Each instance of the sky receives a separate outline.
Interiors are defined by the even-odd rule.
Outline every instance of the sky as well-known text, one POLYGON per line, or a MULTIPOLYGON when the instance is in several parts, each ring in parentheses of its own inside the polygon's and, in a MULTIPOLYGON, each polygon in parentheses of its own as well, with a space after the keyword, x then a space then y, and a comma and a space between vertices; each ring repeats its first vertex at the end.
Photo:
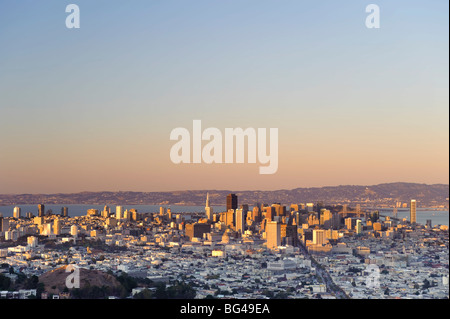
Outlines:
POLYGON ((164 191, 198 189, 268 190, 340 185, 371 185, 390 182, 449 183, 449 83, 448 2, 437 0, 380 1, 220 0, 148 0, 118 1, 5 0, 0 2, 0 193, 65 193, 85 191, 164 191), (168 155, 175 142, 168 139, 173 128, 183 127, 192 132, 193 120, 201 120, 203 128, 214 127, 224 132, 225 128, 278 128, 278 169, 275 174, 260 175, 259 164, 174 164, 168 155), (72 2, 80 8, 80 29, 67 29, 65 8, 72 2), (380 9, 380 29, 366 28, 366 5, 376 3, 380 9))

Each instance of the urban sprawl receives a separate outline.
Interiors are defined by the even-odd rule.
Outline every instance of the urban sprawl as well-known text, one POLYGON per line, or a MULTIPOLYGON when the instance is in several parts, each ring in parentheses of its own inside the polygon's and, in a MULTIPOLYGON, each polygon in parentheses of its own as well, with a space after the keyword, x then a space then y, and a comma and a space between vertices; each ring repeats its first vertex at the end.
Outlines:
POLYGON ((295 299, 299 298, 412 299, 448 298, 449 250, 448 225, 417 224, 416 219, 417 202, 413 199, 408 204, 411 218, 399 219, 394 216, 383 216, 377 211, 367 211, 358 206, 337 205, 329 206, 319 203, 292 204, 287 206, 279 203, 270 204, 238 205, 238 198, 234 193, 227 196, 225 212, 214 212, 207 194, 205 210, 197 213, 173 213, 170 208, 162 206, 159 212, 143 212, 118 206, 113 210, 106 205, 103 210, 89 209, 85 216, 71 216, 67 207, 62 207, 60 214, 45 210, 44 203, 37 206, 37 216, 30 212, 22 212, 19 207, 14 208, 13 217, 0 217, 0 298, 53 298, 172 298, 295 299), (73 288, 63 280, 72 273, 65 271, 71 264, 80 270, 81 287, 73 288))

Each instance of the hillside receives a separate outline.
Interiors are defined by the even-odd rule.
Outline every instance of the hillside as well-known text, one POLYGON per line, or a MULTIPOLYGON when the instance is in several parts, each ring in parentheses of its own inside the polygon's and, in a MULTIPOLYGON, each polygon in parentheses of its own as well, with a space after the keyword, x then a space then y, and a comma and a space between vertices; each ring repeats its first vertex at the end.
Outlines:
MULTIPOLYGON (((80 288, 84 288, 96 286, 99 287, 105 287, 112 288, 121 286, 121 285, 114 276, 111 275, 98 270, 90 270, 82 268, 79 268, 80 272, 80 288)), ((51 294, 55 294, 63 292, 63 291, 66 286, 66 278, 71 274, 65 270, 67 266, 63 266, 50 271, 49 271, 39 276, 39 282, 44 284, 45 291, 51 294)))
POLYGON ((23 204, 36 204, 40 203, 57 204, 129 205, 204 205, 207 191, 209 192, 212 205, 225 205, 227 194, 233 192, 238 195, 239 203, 247 203, 251 205, 257 202, 262 203, 268 203, 279 202, 285 204, 295 203, 316 202, 321 201, 327 204, 354 204, 358 203, 369 206, 374 205, 392 206, 397 202, 408 202, 413 198, 417 200, 421 207, 434 207, 443 206, 448 207, 449 185, 445 184, 392 183, 381 184, 368 186, 346 185, 325 187, 297 188, 289 190, 259 191, 206 190, 201 190, 162 192, 85 192, 70 194, 26 194, 0 195, 0 206, 23 204))

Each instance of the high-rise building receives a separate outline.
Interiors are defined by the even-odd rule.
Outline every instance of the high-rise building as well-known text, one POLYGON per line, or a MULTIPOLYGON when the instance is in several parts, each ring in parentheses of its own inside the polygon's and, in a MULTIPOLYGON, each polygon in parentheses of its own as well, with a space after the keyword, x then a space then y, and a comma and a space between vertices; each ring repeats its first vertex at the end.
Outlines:
POLYGON ((276 203, 272 204, 272 207, 274 207, 276 216, 285 216, 286 214, 286 206, 283 206, 279 203, 276 203))
POLYGON ((61 222, 57 217, 54 221, 53 230, 53 231, 55 235, 60 235, 61 233, 61 222))
POLYGON ((123 216, 123 206, 116 206, 116 218, 117 220, 121 220, 123 216))
POLYGON ((205 206, 205 210, 206 216, 208 220, 212 221, 213 217, 213 208, 210 206, 209 193, 207 193, 206 203, 205 206))
POLYGON ((227 200, 226 207, 227 211, 231 209, 236 210, 238 206, 238 199, 236 195, 231 193, 227 195, 227 200))
POLYGON ((266 243, 266 247, 269 249, 275 249, 279 246, 281 245, 281 226, 278 222, 272 221, 271 222, 267 222, 266 229, 266 238, 267 242, 266 243))
POLYGON ((21 208, 16 206, 15 208, 14 206, 13 213, 13 217, 16 219, 20 219, 21 217, 21 208))
POLYGON ((356 223, 355 219, 354 219, 350 217, 349 217, 345 219, 345 225, 348 230, 352 230, 354 227, 356 223))
POLYGON ((320 225, 323 225, 325 229, 329 229, 334 227, 333 223, 334 219, 333 220, 333 215, 330 210, 324 209, 322 209, 320 213, 320 225))
POLYGON ((108 218, 110 216, 111 210, 107 205, 105 205, 103 211, 102 209, 101 216, 104 218, 108 218))
POLYGON ((237 232, 243 234, 245 230, 245 217, 244 210, 242 209, 236 209, 235 212, 235 224, 236 222, 235 228, 237 232))
POLYGON ((43 217, 45 214, 45 205, 43 204, 39 204, 38 207, 38 217, 43 217))
POLYGON ((417 208, 416 204, 416 200, 412 199, 410 205, 410 220, 411 224, 415 224, 416 222, 416 208, 417 208))
POLYGON ((70 229, 70 234, 75 237, 78 235, 78 227, 76 225, 72 225, 70 229))
POLYGON ((68 207, 62 207, 61 210, 61 216, 64 217, 68 217, 68 207))
POLYGON ((275 210, 276 209, 272 206, 267 206, 265 207, 264 208, 264 212, 263 214, 267 221, 273 221, 273 219, 276 213, 275 210))
POLYGON ((298 236, 297 227, 296 225, 280 224, 280 235, 282 244, 283 244, 283 240, 285 245, 296 246, 298 246, 298 236))
POLYGON ((261 220, 260 208, 258 206, 254 206, 253 208, 252 215, 252 220, 256 222, 260 222, 261 220))
POLYGON ((0 215, 0 232, 4 232, 8 230, 9 228, 9 220, 5 219, 1 213, 0 215))
POLYGON ((186 236, 188 236, 191 241, 193 237, 202 238, 204 233, 209 233, 211 230, 211 225, 206 223, 196 223, 192 224, 186 224, 185 228, 185 232, 186 236))
POLYGON ((313 244, 318 245, 325 245, 327 242, 325 231, 326 230, 320 229, 314 229, 313 232, 313 244))
POLYGON ((359 218, 356 222, 355 231, 356 229, 356 234, 361 234, 362 232, 362 222, 359 218))

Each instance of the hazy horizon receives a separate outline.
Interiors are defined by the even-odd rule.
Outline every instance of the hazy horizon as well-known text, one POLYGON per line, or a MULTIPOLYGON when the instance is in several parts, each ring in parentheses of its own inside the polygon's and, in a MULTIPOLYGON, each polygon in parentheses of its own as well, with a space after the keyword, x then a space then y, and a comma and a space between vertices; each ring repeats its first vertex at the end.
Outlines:
POLYGON ((365 25, 367 3, 359 1, 308 1, 288 0, 210 1, 204 0, 182 1, 75 1, 80 8, 81 29, 66 29, 66 4, 56 0, 35 1, 0 1, 0 194, 48 194, 119 189, 150 192, 171 189, 275 190, 336 185, 372 185, 399 181, 432 184, 449 184, 449 144, 448 1, 376 1, 381 10, 381 29, 368 29, 365 25), (168 139, 172 129, 182 127, 192 130, 192 120, 202 120, 202 128, 279 128, 279 150, 278 171, 272 175, 258 175, 258 164, 172 164, 168 153, 174 143, 168 139))
POLYGON ((220 189, 216 188, 210 189, 179 189, 157 190, 153 191, 139 190, 100 190, 96 191, 92 190, 86 190, 70 192, 43 193, 4 193, 0 194, 1 195, 25 195, 23 194, 37 195, 67 194, 88 193, 115 192, 139 192, 143 193, 160 192, 174 192, 197 191, 212 192, 217 191, 244 192, 248 191, 252 192, 263 191, 271 191, 292 190, 300 188, 305 188, 309 189, 314 188, 341 187, 339 186, 345 187, 349 186, 368 187, 381 185, 388 184, 414 184, 432 186, 440 185, 449 186, 449 184, 441 183, 436 183, 430 184, 426 183, 404 182, 388 182, 390 183, 369 184, 365 185, 359 184, 349 184, 314 186, 306 186, 289 188, 271 189, 220 189))

